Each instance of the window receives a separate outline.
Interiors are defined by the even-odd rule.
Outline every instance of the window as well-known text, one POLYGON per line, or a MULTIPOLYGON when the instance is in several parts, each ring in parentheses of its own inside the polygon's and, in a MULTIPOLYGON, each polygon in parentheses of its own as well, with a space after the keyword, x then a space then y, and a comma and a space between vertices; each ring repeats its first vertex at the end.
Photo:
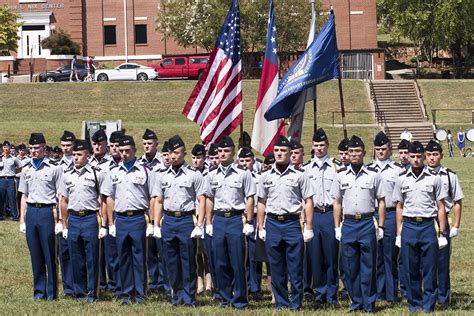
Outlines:
POLYGON ((175 61, 175 65, 185 65, 185 63, 186 63, 184 58, 176 58, 175 61))
POLYGON ((145 24, 143 25, 135 25, 135 44, 147 44, 147 25, 145 24))
POLYGON ((172 65, 172 60, 170 59, 165 59, 162 63, 163 66, 168 66, 172 65))
POLYGON ((191 63, 194 64, 207 64, 208 62, 208 58, 192 58, 191 63))
POLYGON ((106 25, 105 27, 104 25, 104 45, 116 45, 116 27, 115 25, 111 26, 110 25, 106 25))
POLYGON ((22 28, 23 31, 44 31, 45 29, 45 25, 23 25, 22 28))

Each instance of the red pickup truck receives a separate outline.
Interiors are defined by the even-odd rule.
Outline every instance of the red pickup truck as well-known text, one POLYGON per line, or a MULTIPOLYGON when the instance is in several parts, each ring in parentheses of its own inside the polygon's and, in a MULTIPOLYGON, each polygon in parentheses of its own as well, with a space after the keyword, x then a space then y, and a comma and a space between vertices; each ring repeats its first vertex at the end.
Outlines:
POLYGON ((204 70, 207 64, 209 59, 209 55, 204 55, 200 56, 183 56, 167 57, 162 60, 159 65, 152 65, 151 67, 155 68, 158 74, 156 79, 165 78, 198 78, 204 70))

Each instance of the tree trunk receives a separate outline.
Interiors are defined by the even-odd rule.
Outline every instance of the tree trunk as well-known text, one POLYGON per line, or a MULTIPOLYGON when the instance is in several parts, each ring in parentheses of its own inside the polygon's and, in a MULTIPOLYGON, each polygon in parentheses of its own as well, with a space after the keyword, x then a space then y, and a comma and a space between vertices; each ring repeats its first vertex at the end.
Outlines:
POLYGON ((459 79, 463 78, 464 70, 462 56, 462 47, 459 42, 455 42, 450 48, 453 60, 454 73, 454 77, 455 79, 459 79))

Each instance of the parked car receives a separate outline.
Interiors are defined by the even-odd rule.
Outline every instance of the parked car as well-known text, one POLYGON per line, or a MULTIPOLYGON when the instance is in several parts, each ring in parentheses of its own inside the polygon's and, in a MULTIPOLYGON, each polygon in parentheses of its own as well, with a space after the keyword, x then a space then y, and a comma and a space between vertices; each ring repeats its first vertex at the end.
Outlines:
POLYGON ((95 74, 95 78, 97 81, 120 80, 141 80, 139 81, 154 80, 157 75, 155 68, 144 66, 139 64, 131 63, 124 63, 113 69, 96 69, 95 74))
POLYGON ((181 56, 169 57, 165 58, 157 65, 151 66, 156 69, 158 73, 158 78, 199 78, 199 77, 205 69, 209 59, 209 55, 204 55, 200 56, 181 56))
MULTIPOLYGON (((68 64, 61 67, 60 67, 53 71, 47 71, 49 72, 39 74, 39 81, 44 82, 69 81, 71 72, 71 68, 70 64, 68 64)), ((76 64, 78 75, 79 80, 83 81, 84 79, 87 75, 87 71, 84 64, 76 64)), ((75 76, 72 77, 75 79, 75 76)))

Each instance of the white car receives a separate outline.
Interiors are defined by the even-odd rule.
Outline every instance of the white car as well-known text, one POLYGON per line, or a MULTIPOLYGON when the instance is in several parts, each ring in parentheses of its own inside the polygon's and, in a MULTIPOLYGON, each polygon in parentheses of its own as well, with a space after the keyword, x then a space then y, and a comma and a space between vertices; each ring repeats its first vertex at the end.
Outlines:
POLYGON ((97 69, 95 72, 95 77, 96 81, 121 80, 141 80, 139 81, 153 80, 157 77, 157 73, 155 69, 151 67, 149 67, 134 63, 124 63, 113 69, 97 69))

